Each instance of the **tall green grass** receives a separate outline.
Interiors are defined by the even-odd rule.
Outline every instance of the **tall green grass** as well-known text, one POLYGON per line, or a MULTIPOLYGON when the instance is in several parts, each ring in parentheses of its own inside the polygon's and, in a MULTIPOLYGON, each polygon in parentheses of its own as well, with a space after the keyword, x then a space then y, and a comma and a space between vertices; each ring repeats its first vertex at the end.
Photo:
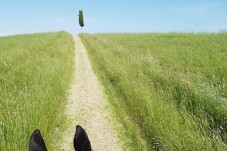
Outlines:
POLYGON ((67 90, 69 86, 72 75, 73 67, 73 54, 74 44, 72 36, 70 34, 63 32, 59 32, 57 33, 47 33, 27 35, 23 35, 4 37, 0 38, 0 150, 5 151, 22 150, 20 151, 28 150, 28 143, 30 135, 34 129, 39 128, 46 142, 46 145, 50 148, 55 136, 53 135, 56 129, 62 129, 64 124, 64 115, 61 111, 66 99, 67 90))
POLYGON ((125 139, 125 145, 129 148, 137 148, 134 150, 144 150, 146 147, 139 137, 143 138, 147 145, 147 150, 227 150, 227 136, 227 52, 227 33, 207 34, 208 33, 197 34, 186 34, 180 33, 158 34, 97 34, 91 35, 85 34, 79 35, 87 48, 95 70, 105 87, 111 103, 117 115, 124 120, 120 120, 124 128, 121 129, 125 139), (134 128, 139 127, 139 132, 132 131, 131 121, 136 125, 134 128), (137 138, 134 137, 137 133, 137 138))

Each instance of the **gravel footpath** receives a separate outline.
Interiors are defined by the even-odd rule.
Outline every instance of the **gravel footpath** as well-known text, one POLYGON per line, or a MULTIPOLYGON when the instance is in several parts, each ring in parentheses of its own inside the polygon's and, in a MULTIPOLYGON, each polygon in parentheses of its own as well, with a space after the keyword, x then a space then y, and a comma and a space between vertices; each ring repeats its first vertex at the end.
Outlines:
POLYGON ((75 71, 74 78, 73 82, 71 86, 69 97, 65 111, 67 115, 71 122, 67 129, 68 131, 64 133, 64 134, 60 149, 61 150, 73 151, 73 139, 75 131, 75 126, 78 124, 82 126, 86 131, 90 140, 93 151, 122 151, 122 149, 116 134, 113 127, 113 123, 109 112, 107 100, 103 96, 102 88, 99 83, 97 78, 93 70, 85 48, 80 40, 78 36, 73 39, 75 39, 75 71))

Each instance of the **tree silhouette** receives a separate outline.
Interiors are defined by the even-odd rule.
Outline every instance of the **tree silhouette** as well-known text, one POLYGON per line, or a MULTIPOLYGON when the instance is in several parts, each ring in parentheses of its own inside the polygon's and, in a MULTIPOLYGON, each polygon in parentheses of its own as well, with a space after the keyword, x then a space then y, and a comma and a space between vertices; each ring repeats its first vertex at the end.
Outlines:
POLYGON ((83 11, 81 10, 79 10, 79 25, 81 26, 81 30, 83 26, 84 28, 84 22, 83 15, 83 11))

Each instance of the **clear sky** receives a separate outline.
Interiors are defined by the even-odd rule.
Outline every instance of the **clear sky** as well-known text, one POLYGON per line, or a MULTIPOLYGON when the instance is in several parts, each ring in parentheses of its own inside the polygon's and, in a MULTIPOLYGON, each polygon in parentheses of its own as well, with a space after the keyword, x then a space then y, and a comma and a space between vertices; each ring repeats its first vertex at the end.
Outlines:
POLYGON ((88 33, 119 32, 212 32, 227 31, 227 0, 114 0, 110 1, 106 0, 0 0, 0 35, 31 33, 57 31, 67 31, 74 34, 78 33, 81 30, 78 24, 78 11, 82 8, 84 15, 85 26, 83 31, 88 33))

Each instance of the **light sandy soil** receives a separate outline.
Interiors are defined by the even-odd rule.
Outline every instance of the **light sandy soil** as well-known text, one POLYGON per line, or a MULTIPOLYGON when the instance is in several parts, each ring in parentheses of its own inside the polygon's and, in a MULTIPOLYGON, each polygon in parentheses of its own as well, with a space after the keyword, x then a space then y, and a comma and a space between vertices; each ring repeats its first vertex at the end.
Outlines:
POLYGON ((76 45, 75 50, 75 69, 74 80, 70 90, 70 93, 66 108, 66 114, 72 122, 70 124, 67 129, 68 131, 64 134, 60 151, 61 150, 73 151, 73 141, 75 130, 77 124, 81 125, 86 131, 90 140, 93 151, 122 151, 122 149, 116 134, 114 130, 113 125, 108 107, 107 100, 103 96, 102 88, 99 83, 97 78, 93 70, 90 62, 85 48, 77 35, 75 38, 74 37, 76 45))

